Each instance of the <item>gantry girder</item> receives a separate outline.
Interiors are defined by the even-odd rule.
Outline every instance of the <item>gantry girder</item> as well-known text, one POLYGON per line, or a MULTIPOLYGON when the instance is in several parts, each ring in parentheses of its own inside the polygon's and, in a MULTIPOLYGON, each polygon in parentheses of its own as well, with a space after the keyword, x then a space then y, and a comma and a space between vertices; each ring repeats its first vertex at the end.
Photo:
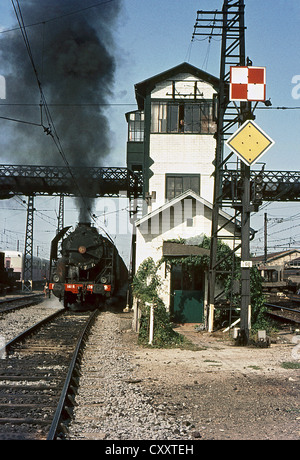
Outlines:
MULTIPOLYGON (((250 201, 253 206, 259 205, 264 201, 272 202, 287 201, 291 201, 300 202, 300 171, 271 171, 262 169, 261 171, 250 170, 250 184, 251 194, 250 201)), ((222 173, 222 203, 229 205, 232 207, 237 207, 241 202, 243 182, 240 171, 236 170, 229 170, 225 169, 222 173)))
POLYGON ((127 196, 130 198, 142 197, 143 182, 142 176, 137 174, 126 168, 112 167, 73 167, 51 166, 11 165, 0 165, 0 199, 8 199, 16 195, 35 196, 61 195, 73 197, 82 196, 95 198, 108 196, 113 197, 118 197, 121 192, 127 192, 127 196))
POLYGON ((27 220, 25 242, 25 246, 23 264, 23 271, 22 290, 25 292, 32 292, 33 268, 33 235, 34 213, 35 209, 34 208, 34 197, 29 195, 28 199, 27 216, 27 220))
POLYGON ((109 197, 117 197, 126 194, 130 201, 130 205, 143 195, 143 175, 134 173, 127 168, 109 167, 70 167, 48 166, 16 165, 0 165, 0 199, 9 199, 16 195, 28 196, 28 202, 23 274, 23 290, 30 293, 32 289, 33 259, 33 236, 34 214, 34 196, 60 196, 60 207, 58 219, 58 232, 63 225, 63 208, 65 196, 94 198, 109 197))

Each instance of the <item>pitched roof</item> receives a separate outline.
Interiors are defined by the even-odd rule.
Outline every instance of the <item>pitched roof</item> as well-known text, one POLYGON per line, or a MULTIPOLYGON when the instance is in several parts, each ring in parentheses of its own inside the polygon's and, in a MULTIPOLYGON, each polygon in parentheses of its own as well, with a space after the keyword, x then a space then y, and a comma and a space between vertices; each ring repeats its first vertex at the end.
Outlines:
POLYGON ((210 84, 217 90, 219 87, 220 80, 216 77, 186 62, 184 62, 176 66, 161 73, 147 79, 135 85, 135 89, 136 99, 138 104, 139 110, 144 110, 144 102, 145 96, 151 92, 159 82, 169 79, 175 75, 181 73, 189 73, 210 84))
MULTIPOLYGON (((267 254, 267 263, 281 258, 291 254, 299 252, 299 250, 295 249, 291 250, 289 250, 271 253, 267 254)), ((258 256, 252 257, 251 260, 255 263, 263 262, 264 260, 264 255, 260 255, 258 256)))
MULTIPOLYGON (((171 207, 175 205, 181 201, 189 197, 196 199, 200 203, 212 210, 214 206, 209 202, 201 197, 195 192, 192 190, 188 190, 174 198, 168 201, 158 208, 143 216, 135 222, 135 225, 138 226, 162 212, 171 207)), ((228 220, 232 220, 232 216, 228 214, 222 210, 220 210, 220 216, 221 216, 228 220)), ((237 222, 238 226, 239 224, 238 220, 237 222)))

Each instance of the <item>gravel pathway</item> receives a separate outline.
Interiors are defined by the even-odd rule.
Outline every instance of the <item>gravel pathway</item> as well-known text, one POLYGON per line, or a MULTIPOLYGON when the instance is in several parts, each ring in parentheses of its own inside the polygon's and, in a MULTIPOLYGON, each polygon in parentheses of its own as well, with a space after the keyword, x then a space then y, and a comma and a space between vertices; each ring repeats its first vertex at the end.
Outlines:
POLYGON ((143 393, 138 381, 134 377, 134 371, 129 353, 121 347, 119 323, 113 313, 105 312, 99 316, 92 330, 82 361, 82 376, 80 380, 80 387, 76 399, 78 405, 74 411, 74 419, 70 426, 70 439, 143 440, 186 440, 190 439, 187 428, 190 423, 185 420, 177 420, 165 412, 165 407, 156 406, 148 395, 143 393))

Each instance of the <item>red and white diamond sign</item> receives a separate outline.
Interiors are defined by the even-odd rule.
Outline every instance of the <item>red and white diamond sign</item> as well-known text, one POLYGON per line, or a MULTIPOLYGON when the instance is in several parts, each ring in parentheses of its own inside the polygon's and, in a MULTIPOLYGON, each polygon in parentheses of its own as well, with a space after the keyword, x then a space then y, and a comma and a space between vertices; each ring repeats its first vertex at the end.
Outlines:
POLYGON ((236 66, 234 67, 230 67, 230 101, 266 101, 266 67, 244 67, 236 66))

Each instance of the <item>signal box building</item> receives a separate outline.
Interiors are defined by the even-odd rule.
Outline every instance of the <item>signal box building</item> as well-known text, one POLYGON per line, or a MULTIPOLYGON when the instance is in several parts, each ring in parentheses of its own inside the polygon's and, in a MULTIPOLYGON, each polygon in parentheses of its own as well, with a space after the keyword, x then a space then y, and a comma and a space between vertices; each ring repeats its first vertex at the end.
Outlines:
MULTIPOLYGON (((144 175, 144 202, 140 206, 135 223, 136 233, 135 271, 146 258, 152 257, 156 263, 165 255, 176 257, 187 257, 191 255, 210 254, 207 250, 197 247, 204 235, 210 236, 214 181, 213 174, 216 143, 214 135, 216 131, 215 112, 215 104, 219 83, 219 79, 187 63, 184 63, 134 85, 138 109, 126 114, 128 124, 127 167, 144 175), (185 239, 187 244, 174 244, 174 240, 185 239)), ((207 286, 207 274, 198 272, 187 273, 183 266, 177 265, 168 271, 163 263, 159 271, 164 284, 161 294, 167 308, 183 322, 203 322, 205 314, 205 302, 207 286)), ((231 238, 234 232, 234 223, 229 223, 223 233, 225 238, 231 238)), ((220 226, 232 217, 221 211, 220 226)))
POLYGON ((213 198, 213 167, 212 163, 215 153, 215 141, 213 136, 216 131, 216 124, 214 120, 214 99, 218 90, 219 79, 187 63, 178 66, 135 85, 135 89, 138 111, 128 113, 127 118, 129 129, 127 152, 127 166, 135 171, 143 171, 146 197, 151 197, 151 205, 153 210, 187 190, 191 189, 203 198, 211 202, 213 198))

